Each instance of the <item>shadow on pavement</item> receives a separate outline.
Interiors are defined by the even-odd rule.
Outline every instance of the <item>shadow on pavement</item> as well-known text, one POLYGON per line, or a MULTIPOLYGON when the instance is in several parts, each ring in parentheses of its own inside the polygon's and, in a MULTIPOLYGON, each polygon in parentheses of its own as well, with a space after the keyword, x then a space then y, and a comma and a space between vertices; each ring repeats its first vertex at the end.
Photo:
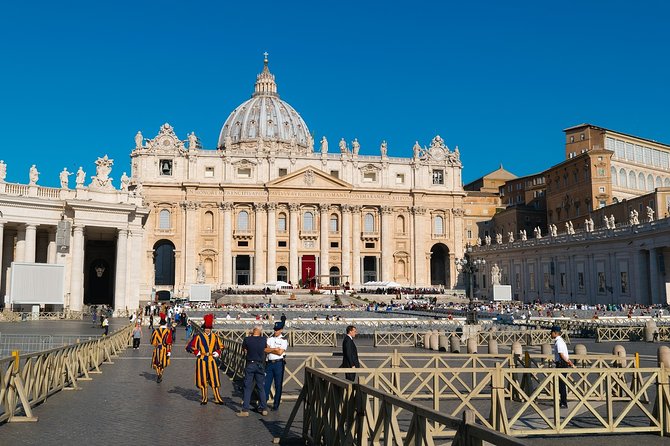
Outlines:
POLYGON ((167 392, 173 394, 177 394, 190 401, 199 402, 201 397, 200 392, 194 389, 188 389, 178 386, 177 386, 167 392))

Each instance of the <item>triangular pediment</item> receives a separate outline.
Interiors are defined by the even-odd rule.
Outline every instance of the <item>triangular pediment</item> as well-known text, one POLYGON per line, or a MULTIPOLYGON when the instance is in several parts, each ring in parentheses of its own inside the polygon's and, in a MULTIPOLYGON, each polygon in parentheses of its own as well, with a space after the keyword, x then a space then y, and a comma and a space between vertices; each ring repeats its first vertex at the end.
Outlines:
POLYGON ((350 190, 354 187, 346 182, 332 176, 312 167, 306 167, 290 174, 276 179, 266 184, 267 188, 284 188, 317 189, 344 190, 350 190))

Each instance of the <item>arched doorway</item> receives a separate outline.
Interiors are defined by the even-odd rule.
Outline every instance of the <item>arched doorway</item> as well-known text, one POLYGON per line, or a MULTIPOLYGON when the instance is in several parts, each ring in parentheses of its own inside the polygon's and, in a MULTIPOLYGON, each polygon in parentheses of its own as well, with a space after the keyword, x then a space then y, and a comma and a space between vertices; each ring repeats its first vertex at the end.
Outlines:
POLYGON ((339 286, 340 284, 340 271, 338 267, 334 266, 330 268, 329 273, 329 284, 332 286, 339 286))
POLYGON ((431 285, 442 285, 448 287, 450 284, 450 277, 449 250, 447 246, 441 243, 438 243, 432 246, 430 264, 431 272, 431 285))
POLYGON ((277 281, 281 281, 288 282, 288 271, 286 267, 285 266, 281 266, 277 268, 277 281))
POLYGON ((160 240, 154 244, 154 259, 155 281, 155 285, 165 285, 174 286, 175 282, 175 246, 170 240, 160 240))

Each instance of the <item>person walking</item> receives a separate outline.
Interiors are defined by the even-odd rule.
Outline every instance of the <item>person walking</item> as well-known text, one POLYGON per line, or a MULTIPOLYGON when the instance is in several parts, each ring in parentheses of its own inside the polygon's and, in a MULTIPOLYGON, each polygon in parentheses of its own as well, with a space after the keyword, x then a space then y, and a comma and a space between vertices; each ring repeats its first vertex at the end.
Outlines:
POLYGON ((133 341, 133 349, 137 349, 139 348, 142 332, 141 326, 140 322, 136 322, 132 333, 133 341))
POLYGON ((217 335, 212 332, 214 314, 208 314, 203 317, 204 321, 203 326, 203 332, 195 335, 191 341, 187 344, 187 351, 191 351, 196 357, 195 379, 195 383, 201 392, 201 405, 206 405, 208 401, 208 385, 212 387, 214 398, 214 403, 218 405, 223 405, 223 400, 219 392, 220 383, 219 370, 216 359, 220 357, 223 347, 220 340, 217 335))
POLYGON ((154 327, 154 317, 152 313, 149 317, 149 329, 153 331, 154 327))
POLYGON ((282 389, 285 365, 285 353, 288 346, 288 342, 282 335, 282 331, 284 327, 284 322, 276 322, 273 327, 274 331, 273 336, 268 338, 266 344, 265 353, 267 353, 267 363, 265 371, 265 390, 266 398, 269 398, 271 388, 274 380, 275 393, 274 394, 272 411, 278 410, 281 401, 282 389))
POLYGON ((172 343, 171 331, 167 326, 167 322, 165 318, 165 314, 161 312, 160 317, 159 327, 152 332, 151 339, 151 343, 154 347, 152 358, 152 367, 156 370, 157 376, 157 383, 162 382, 164 369, 170 364, 171 349, 172 343))
POLYGON ((264 365, 265 359, 265 350, 267 346, 267 340, 262 334, 262 329, 260 325, 255 325, 250 336, 245 337, 242 344, 242 348, 246 353, 246 361, 244 382, 243 407, 241 411, 236 414, 240 417, 245 417, 249 416, 251 395, 255 382, 259 395, 258 411, 264 416, 268 414, 267 407, 267 399, 265 393, 265 369, 264 365))
MULTIPOLYGON (((346 327, 346 333, 344 337, 342 345, 343 361, 340 368, 360 368, 360 364, 356 346, 354 340, 357 334, 357 328, 351 325, 346 327)), ((345 378, 351 381, 355 381, 356 377, 356 373, 345 373, 345 378)))
MULTIPOLYGON (((558 326, 553 326, 550 333, 551 337, 554 341, 553 348, 552 347, 554 358, 556 368, 562 368, 575 367, 569 357, 567 346, 561 335, 561 328, 558 326)), ((567 408, 567 390, 565 382, 562 376, 558 384, 560 399, 560 408, 567 408)))
POLYGON ((109 333, 109 320, 107 316, 102 316, 103 319, 102 320, 101 325, 104 331, 103 336, 107 336, 109 333))
POLYGON ((92 327, 96 327, 97 323, 97 311, 95 306, 92 306, 91 308, 92 326, 92 327))

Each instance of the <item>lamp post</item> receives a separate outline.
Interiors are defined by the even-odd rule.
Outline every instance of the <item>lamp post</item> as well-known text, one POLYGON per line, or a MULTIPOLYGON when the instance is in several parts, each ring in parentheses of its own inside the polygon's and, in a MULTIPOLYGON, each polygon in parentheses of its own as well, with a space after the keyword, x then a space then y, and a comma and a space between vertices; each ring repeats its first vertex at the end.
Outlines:
POLYGON ((468 310, 466 316, 466 325, 473 325, 477 324, 477 313, 474 302, 474 274, 479 271, 479 267, 484 267, 487 262, 483 259, 473 259, 471 255, 472 251, 472 247, 468 245, 464 254, 464 257, 455 259, 457 270, 464 273, 467 277, 469 288, 468 296, 469 300, 468 310))

